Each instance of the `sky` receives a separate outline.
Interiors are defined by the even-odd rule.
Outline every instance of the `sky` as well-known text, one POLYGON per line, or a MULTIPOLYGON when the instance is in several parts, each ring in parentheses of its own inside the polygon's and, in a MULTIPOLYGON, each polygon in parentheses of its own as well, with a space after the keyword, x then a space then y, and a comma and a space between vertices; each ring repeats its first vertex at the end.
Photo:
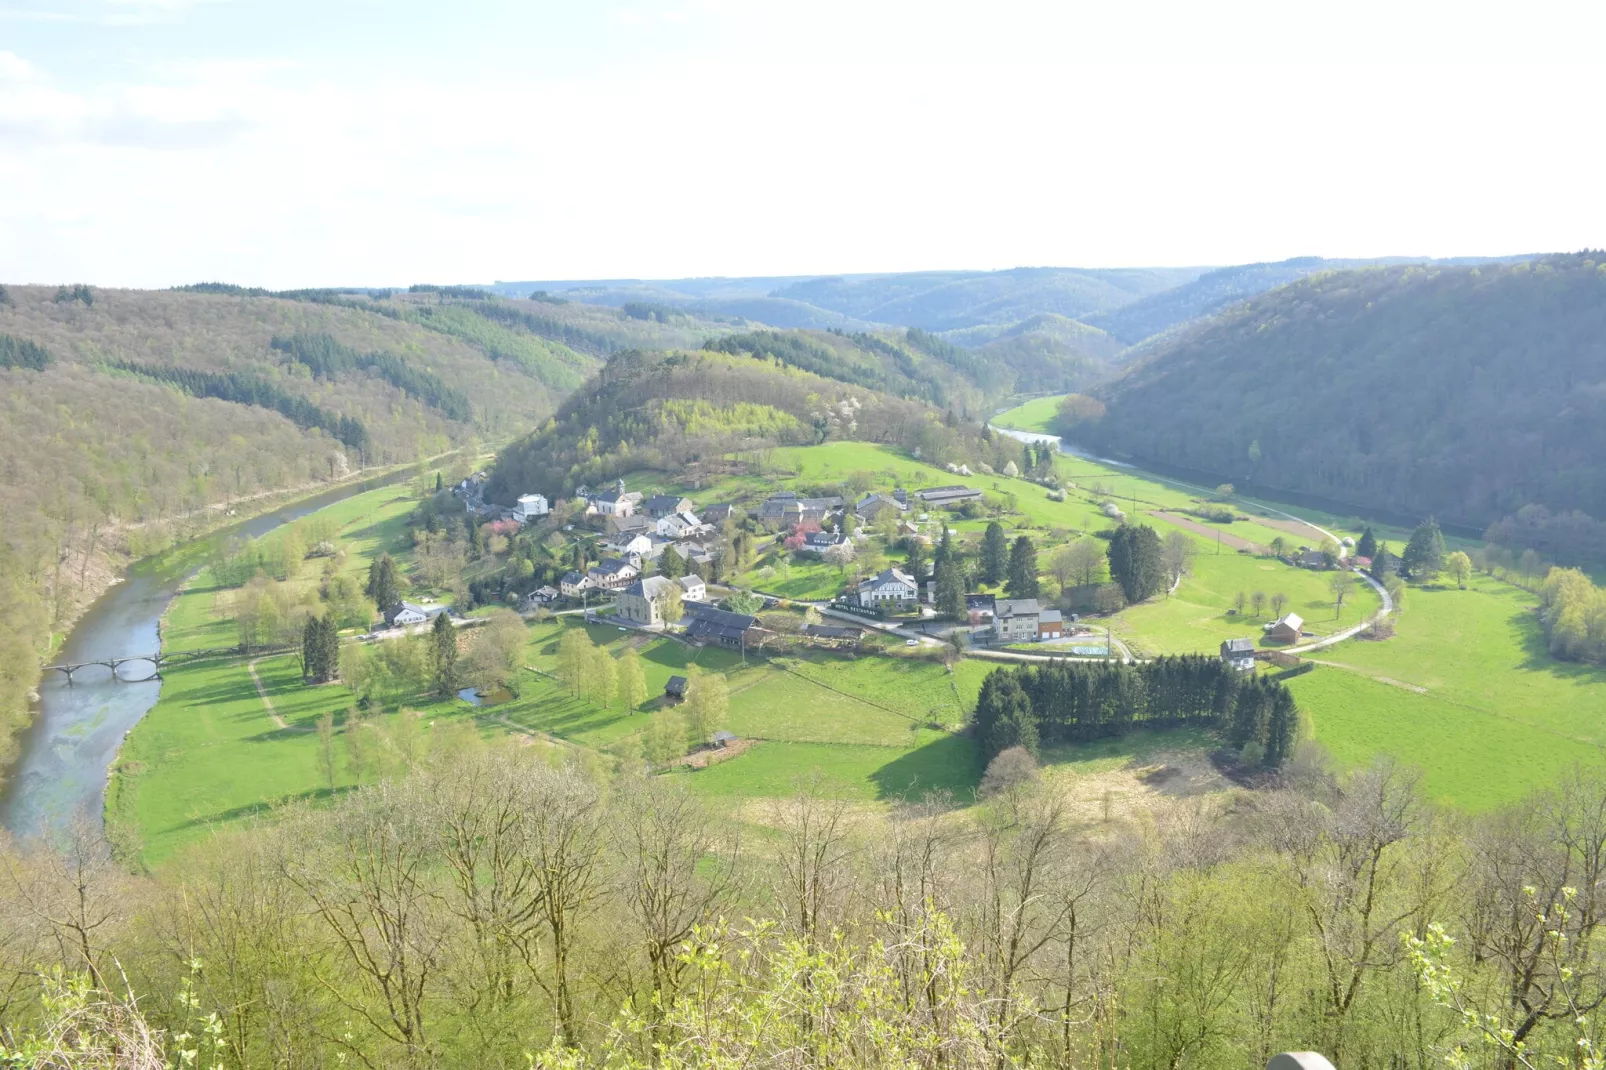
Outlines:
POLYGON ((158 287, 205 280, 283 287, 541 279, 658 278, 1062 266, 1221 265, 1298 256, 1501 255, 1606 247, 1606 139, 1601 138, 1606 4, 1413 0, 1028 2, 919 0, 663 0, 491 3, 461 0, 0 0, 0 282, 158 287))

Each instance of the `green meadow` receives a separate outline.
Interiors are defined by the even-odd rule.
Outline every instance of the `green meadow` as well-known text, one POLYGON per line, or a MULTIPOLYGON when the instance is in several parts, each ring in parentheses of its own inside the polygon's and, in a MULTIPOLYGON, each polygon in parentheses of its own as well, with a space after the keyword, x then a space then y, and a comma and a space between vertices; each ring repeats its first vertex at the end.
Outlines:
MULTIPOLYGON (((976 747, 960 729, 993 662, 962 658, 952 669, 920 657, 830 655, 770 659, 582 622, 573 616, 531 622, 515 697, 488 707, 420 697, 368 719, 369 758, 354 770, 341 729, 352 700, 344 686, 302 686, 296 657, 280 655, 256 662, 271 713, 240 658, 170 668, 158 704, 126 740, 108 790, 107 819, 121 843, 138 843, 152 865, 219 827, 259 818, 285 802, 322 799, 384 774, 420 754, 472 738, 514 737, 604 766, 639 760, 667 680, 693 667, 727 676, 731 704, 723 726, 750 743, 744 753, 701 769, 673 768, 699 794, 736 801, 790 794, 806 783, 858 802, 881 803, 938 790, 968 801, 980 777, 976 747), (558 640, 576 627, 615 658, 633 648, 644 668, 649 698, 637 709, 605 708, 555 680, 558 640), (333 782, 321 758, 316 724, 327 711, 336 723, 333 782)), ((1317 739, 1346 768, 1387 753, 1420 767, 1430 796, 1476 811, 1518 798, 1576 761, 1598 761, 1606 741, 1606 672, 1550 659, 1527 592, 1480 576, 1469 590, 1412 588, 1391 640, 1349 642, 1318 652, 1319 668, 1290 682, 1317 739)), ((1066 503, 1050 501, 1043 487, 994 475, 957 476, 873 444, 839 442, 770 453, 780 477, 738 477, 698 488, 695 498, 706 503, 780 485, 834 482, 868 470, 882 487, 963 484, 1014 497, 1013 530, 1032 533, 1042 558, 1060 541, 1109 526, 1096 504, 1106 494, 1159 531, 1185 530, 1154 514, 1187 508, 1197 489, 1071 456, 1058 459, 1062 477, 1075 485, 1066 503)), ((1198 548, 1194 567, 1173 593, 1099 621, 1141 655, 1215 650, 1223 638, 1258 635, 1273 612, 1230 614, 1238 593, 1284 594, 1312 631, 1322 635, 1370 617, 1380 600, 1359 583, 1336 618, 1328 574, 1218 548, 1209 536, 1188 532, 1198 548)), ((381 551, 407 560, 409 495, 392 486, 360 494, 323 511, 356 575, 381 551)), ((1215 744, 1206 732, 1163 732, 1057 749, 1044 756, 1060 777, 1098 774, 1180 750, 1201 751, 1215 744)), ((235 642, 227 598, 203 573, 170 607, 163 640, 170 651, 225 647, 235 642)), ((823 563, 797 561, 740 580, 794 598, 825 598, 842 588, 843 573, 823 563)), ((1221 531, 1266 543, 1280 530, 1255 519, 1221 526, 1221 531)), ((1355 533, 1354 523, 1309 512, 1300 514, 1342 533, 1355 533)), ((987 521, 955 519, 949 525, 973 537, 987 521)), ((323 565, 306 561, 297 582, 315 584, 323 565)), ((1263 518, 1277 506, 1244 503, 1263 518)))
POLYGON ((1050 434, 1056 433, 1053 425, 1062 394, 1034 399, 999 413, 992 417, 991 421, 994 425, 1018 430, 1050 434))

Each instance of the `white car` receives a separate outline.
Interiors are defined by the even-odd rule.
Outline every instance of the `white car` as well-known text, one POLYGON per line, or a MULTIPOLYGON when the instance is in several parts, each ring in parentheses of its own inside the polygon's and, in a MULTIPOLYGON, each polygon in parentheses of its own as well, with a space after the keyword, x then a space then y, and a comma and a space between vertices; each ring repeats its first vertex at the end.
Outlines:
POLYGON ((919 645, 919 640, 912 638, 906 639, 906 647, 915 647, 919 645))

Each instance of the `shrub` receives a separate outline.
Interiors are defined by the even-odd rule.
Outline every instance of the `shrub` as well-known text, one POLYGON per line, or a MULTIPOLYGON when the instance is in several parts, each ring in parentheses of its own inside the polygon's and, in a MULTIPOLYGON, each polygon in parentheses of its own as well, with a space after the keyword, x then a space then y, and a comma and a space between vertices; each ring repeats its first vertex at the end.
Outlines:
POLYGON ((1038 777, 1038 762, 1024 746, 1014 746, 999 752, 988 764, 978 790, 979 797, 990 798, 1015 787, 1034 783, 1038 777))

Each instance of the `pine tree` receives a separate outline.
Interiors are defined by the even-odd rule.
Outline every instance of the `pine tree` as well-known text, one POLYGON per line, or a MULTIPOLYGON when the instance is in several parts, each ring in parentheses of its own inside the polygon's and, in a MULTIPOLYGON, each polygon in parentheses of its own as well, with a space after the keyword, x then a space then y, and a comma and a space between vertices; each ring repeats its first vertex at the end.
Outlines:
POLYGON ((1379 545, 1371 526, 1367 526, 1358 541, 1356 547, 1356 555, 1370 559, 1375 557, 1379 545))
POLYGON ((938 613, 956 621, 965 616, 965 603, 963 586, 958 562, 950 559, 942 562, 936 567, 935 582, 935 608, 938 613))
POLYGON ((1426 583, 1436 578, 1445 568, 1446 550, 1441 530, 1435 519, 1430 517, 1415 529, 1401 559, 1403 571, 1412 579, 1426 583))
POLYGON ((1036 598, 1040 592, 1035 547, 1029 537, 1022 535, 1015 540, 1011 548, 1008 565, 1006 591, 1009 596, 1015 598, 1036 598))
POLYGON ((1016 673, 1002 669, 996 671, 985 680, 978 702, 975 723, 978 738, 982 741, 985 759, 989 760, 999 752, 1019 745, 1035 755, 1039 745, 1039 732, 1031 701, 1024 690, 1016 673))
POLYGON ((1291 752, 1297 731, 1297 713, 1292 693, 1286 686, 1277 683, 1274 687, 1272 702, 1265 736, 1263 764, 1268 768, 1276 768, 1282 765, 1291 752))
POLYGON ((1006 577, 1008 565, 1008 542, 1003 525, 997 521, 993 521, 986 527, 981 550, 981 581, 989 585, 996 585, 1006 577))
POLYGON ((457 661, 458 655, 456 630, 445 612, 436 616, 432 627, 430 643, 435 693, 443 698, 455 693, 458 687, 457 661))
POLYGON ((658 566, 659 574, 670 579, 678 579, 686 574, 687 570, 685 560, 673 546, 665 547, 665 549, 659 559, 658 566))
POLYGON ((400 592, 395 563, 387 553, 383 553, 370 566, 366 592, 377 604, 381 613, 395 604, 399 599, 400 592))
POLYGON ((322 638, 322 627, 318 617, 308 617, 303 632, 302 655, 303 678, 305 683, 321 683, 327 680, 325 660, 326 656, 322 638))
POLYGON ((442 472, 436 471, 435 488, 435 492, 439 493, 444 489, 443 482, 442 472))
POLYGON ((1138 603, 1158 593, 1167 586, 1163 558, 1163 549, 1157 533, 1150 526, 1125 524, 1120 527, 1111 539, 1108 552, 1111 579, 1121 587, 1129 603, 1138 603))

